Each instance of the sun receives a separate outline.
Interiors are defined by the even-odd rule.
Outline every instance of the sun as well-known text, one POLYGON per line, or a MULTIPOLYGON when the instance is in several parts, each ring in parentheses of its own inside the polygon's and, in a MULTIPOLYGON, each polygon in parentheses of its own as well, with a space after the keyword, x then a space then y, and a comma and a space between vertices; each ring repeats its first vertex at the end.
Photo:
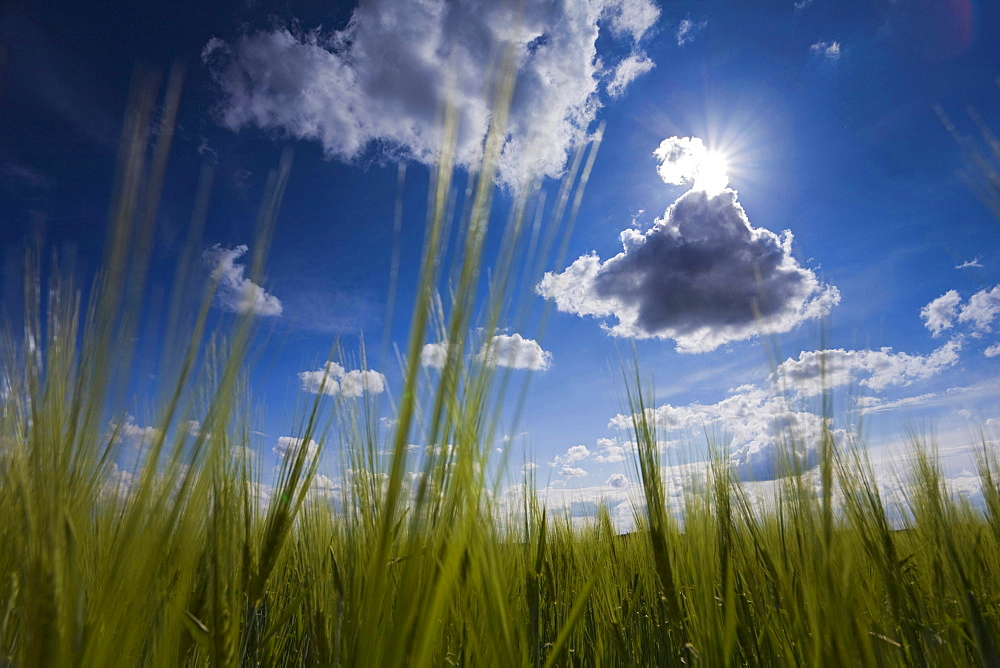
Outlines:
POLYGON ((723 153, 716 151, 708 151, 700 156, 692 188, 706 192, 710 196, 720 193, 727 187, 729 182, 728 173, 728 160, 723 153))

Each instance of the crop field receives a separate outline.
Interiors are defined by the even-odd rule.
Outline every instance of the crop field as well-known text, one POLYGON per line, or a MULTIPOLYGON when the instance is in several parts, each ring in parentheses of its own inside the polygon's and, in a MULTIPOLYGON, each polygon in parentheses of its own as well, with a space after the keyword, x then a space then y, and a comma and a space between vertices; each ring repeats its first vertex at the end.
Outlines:
MULTIPOLYGON (((152 426, 138 451, 122 445, 135 425, 126 420, 148 261, 149 228, 170 146, 170 96, 152 134, 155 88, 137 85, 126 121, 104 264, 90 283, 38 248, 24 253, 22 313, 10 314, 0 345, 0 664, 11 666, 909 666, 1000 665, 1000 462, 984 436, 977 464, 985 507, 974 507, 945 488, 932 437, 912 433, 913 465, 905 473, 906 511, 893 518, 860 442, 841 443, 825 432, 815 444, 787 428, 787 470, 766 499, 750 493, 720 453, 708 465, 708 475, 676 505, 665 494, 660 436, 646 409, 654 405, 641 360, 625 356, 618 373, 635 447, 629 466, 642 483, 633 530, 622 534, 604 507, 580 523, 538 498, 530 474, 517 498, 501 492, 509 483, 507 454, 495 452, 499 415, 519 402, 522 390, 503 369, 468 361, 469 336, 517 316, 521 268, 558 252, 579 207, 597 145, 579 153, 548 214, 553 232, 534 233, 535 204, 525 196, 505 220, 494 220, 490 209, 511 77, 500 77, 479 175, 459 208, 449 200, 454 170, 446 149, 434 176, 416 301, 409 308, 411 337, 398 352, 403 380, 387 422, 376 399, 327 402, 320 391, 295 416, 297 447, 271 481, 243 452, 251 444, 255 407, 246 369, 266 362, 249 315, 216 329, 208 324, 214 289, 206 290, 196 313, 184 310, 178 297, 164 300, 161 373, 152 426), (421 348, 432 335, 449 344, 440 373, 429 374, 418 364, 421 348), (324 453, 341 460, 342 479, 336 485, 317 468, 324 453), (482 244, 489 228, 503 234, 500 249, 487 268, 482 244), (796 452, 816 450, 819 466, 803 471, 796 452), (457 228, 461 245, 445 259, 442 240, 457 228)), ((290 168, 290 157, 274 170, 260 212, 252 275, 259 276, 290 168)), ((178 294, 195 262, 196 244, 177 268, 178 294)))

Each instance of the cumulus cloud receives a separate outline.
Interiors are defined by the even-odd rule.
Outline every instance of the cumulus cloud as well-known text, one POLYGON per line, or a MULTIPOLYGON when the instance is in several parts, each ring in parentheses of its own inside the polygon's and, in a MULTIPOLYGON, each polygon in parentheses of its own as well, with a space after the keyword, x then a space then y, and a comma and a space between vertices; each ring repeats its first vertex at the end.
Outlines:
POLYGON ((939 336, 944 330, 952 328, 957 314, 957 310, 962 300, 956 290, 949 290, 945 294, 930 302, 921 309, 920 315, 925 325, 931 332, 933 336, 939 336))
POLYGON ((421 351, 420 360, 422 365, 439 369, 443 368, 446 362, 449 349, 449 342, 439 342, 437 343, 429 343, 424 345, 421 351))
POLYGON ((925 356, 893 351, 889 346, 878 350, 855 350, 831 349, 812 351, 804 351, 796 358, 789 358, 777 367, 776 376, 779 384, 794 390, 801 396, 815 396, 824 390, 856 382, 872 390, 882 390, 890 386, 907 386, 916 381, 932 377, 957 363, 962 346, 961 339, 954 339, 925 356))
POLYGON ((605 482, 606 486, 618 489, 626 488, 628 486, 629 482, 626 476, 620 473, 613 473, 609 477, 605 482))
MULTIPOLYGON (((951 329, 958 324, 966 325, 971 336, 976 339, 982 339, 984 335, 992 332, 993 323, 1000 314, 1000 284, 992 288, 981 290, 975 293, 965 303, 956 290, 950 290, 943 295, 931 301, 921 309, 920 316, 934 337, 940 335, 944 330, 951 329)), ((983 351, 987 357, 993 357, 1000 353, 1000 344, 992 344, 983 351)))
POLYGON ((553 466, 569 464, 575 463, 585 459, 591 455, 590 450, 584 445, 576 445, 567 449, 566 453, 556 456, 553 462, 553 466))
POLYGON ((696 188, 682 195, 646 233, 629 228, 620 233, 624 251, 604 262, 594 253, 582 256, 561 273, 547 272, 536 288, 540 295, 554 300, 559 311, 601 318, 614 317, 618 322, 607 329, 614 336, 673 339, 679 352, 711 351, 724 343, 747 339, 757 335, 786 332, 806 320, 826 315, 841 299, 837 288, 821 284, 815 273, 799 265, 792 255, 792 233, 786 230, 782 235, 752 226, 731 188, 713 196, 696 188))
POLYGON ((567 477, 582 477, 587 475, 587 472, 582 468, 565 465, 560 468, 560 475, 567 477))
POLYGON ((117 423, 113 422, 110 426, 113 431, 117 430, 117 437, 123 445, 139 450, 151 444, 161 433, 158 428, 151 426, 147 426, 143 427, 138 425, 134 416, 130 414, 126 414, 123 420, 117 423))
POLYGON ((336 362, 328 361, 322 368, 312 371, 304 371, 297 374, 300 381, 301 390, 315 394, 322 393, 331 396, 341 396, 349 398, 357 398, 366 393, 373 394, 380 394, 386 390, 386 379, 384 375, 374 370, 354 370, 348 371, 342 366, 336 362))
POLYGON ((681 46, 692 41, 697 33, 707 27, 708 21, 694 21, 689 18, 685 18, 679 24, 676 33, 677 46, 681 46))
POLYGON ((205 265, 211 268, 213 281, 217 281, 217 299, 221 308, 226 311, 243 314, 250 313, 263 316, 276 316, 282 314, 282 305, 278 298, 265 292, 263 288, 245 276, 246 265, 235 262, 248 251, 247 245, 239 245, 231 250, 216 244, 202 253, 202 259, 205 265))
POLYGON ((841 44, 837 41, 818 41, 810 46, 810 52, 830 60, 838 60, 841 56, 841 44))
MULTIPOLYGON (((295 458, 303 446, 304 439, 295 437, 284 436, 278 438, 276 445, 273 447, 273 451, 282 459, 295 458)), ((311 438, 306 445, 306 455, 309 460, 313 459, 319 451, 319 444, 311 438)))
POLYGON ((436 160, 444 132, 439 113, 447 103, 457 115, 457 163, 468 166, 476 162, 492 116, 484 84, 496 70, 495 56, 511 44, 518 75, 500 167, 500 180, 510 184, 563 172, 569 150, 584 139, 600 105, 596 91, 607 66, 613 66, 615 49, 599 56, 596 42, 603 26, 608 28, 613 38, 635 46, 656 22, 660 12, 651 0, 594 0, 587 2, 549 2, 510 0, 429 0, 422 2, 363 0, 342 30, 305 32, 284 28, 247 34, 229 43, 213 37, 201 54, 223 95, 218 112, 220 123, 235 131, 253 126, 320 143, 328 157, 349 160, 359 157, 372 143, 425 164, 436 160))
POLYGON ((982 290, 972 295, 969 300, 962 308, 957 320, 962 323, 971 322, 975 329, 985 332, 991 331, 991 324, 1000 312, 1000 284, 988 290, 982 290))
POLYGON ((499 334, 492 337, 490 341, 484 343, 482 349, 476 356, 477 361, 494 366, 540 371, 546 370, 551 366, 552 353, 543 350, 535 340, 523 338, 520 334, 516 333, 512 335, 499 334))
POLYGON ((607 93, 614 98, 620 97, 626 89, 636 78, 649 71, 656 65, 645 53, 640 52, 631 54, 620 62, 614 69, 612 78, 606 86, 607 93))
MULTIPOLYGON (((784 476, 796 467, 804 470, 813 467, 817 460, 817 448, 826 429, 823 418, 809 411, 799 410, 772 388, 760 388, 754 385, 743 385, 732 390, 728 397, 714 404, 695 403, 683 406, 664 405, 654 409, 647 409, 647 416, 657 428, 667 432, 718 427, 731 436, 730 449, 730 462, 736 477, 745 480, 766 480, 784 476)), ((611 419, 609 426, 625 431, 631 430, 632 416, 620 414, 611 419)), ((840 429, 827 432, 835 439, 842 440, 845 434, 840 429)))
POLYGON ((597 439, 597 444, 600 449, 600 453, 594 457, 595 461, 602 463, 618 463, 625 460, 625 448, 616 439, 603 438, 597 439))

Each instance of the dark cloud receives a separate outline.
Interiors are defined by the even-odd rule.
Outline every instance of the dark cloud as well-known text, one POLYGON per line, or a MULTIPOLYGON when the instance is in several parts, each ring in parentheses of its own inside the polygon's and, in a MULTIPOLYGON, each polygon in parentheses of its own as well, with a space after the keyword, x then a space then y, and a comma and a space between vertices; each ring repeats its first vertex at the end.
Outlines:
POLYGON ((792 235, 787 231, 780 235, 751 225, 733 190, 728 189, 712 197, 702 190, 692 190, 680 197, 646 233, 631 229, 620 232, 624 251, 604 262, 594 254, 580 257, 562 273, 547 273, 537 288, 541 295, 555 300, 558 310, 599 317, 615 316, 619 323, 609 328, 612 334, 637 338, 671 338, 681 352, 708 352, 724 343, 761 334, 787 331, 805 320, 821 316, 840 300, 837 288, 821 284, 813 272, 799 265, 791 255, 792 235))

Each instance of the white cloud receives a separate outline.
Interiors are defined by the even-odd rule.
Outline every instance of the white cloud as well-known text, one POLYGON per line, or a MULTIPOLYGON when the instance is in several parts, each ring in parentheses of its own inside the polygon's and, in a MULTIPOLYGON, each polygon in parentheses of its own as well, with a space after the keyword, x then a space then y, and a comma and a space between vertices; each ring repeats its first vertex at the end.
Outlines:
POLYGON ((440 342, 436 343, 429 343, 424 345, 421 351, 420 359, 421 365, 441 369, 445 365, 449 349, 449 342, 440 342))
POLYGON ((963 306, 958 317, 959 322, 971 322, 976 329, 985 332, 991 331, 990 325, 1000 312, 1000 284, 988 290, 982 290, 972 295, 967 304, 963 306))
POLYGON ((341 396, 351 398, 357 398, 366 393, 373 394, 380 394, 386 390, 386 379, 384 375, 374 370, 354 370, 348 371, 337 362, 328 361, 322 368, 312 371, 304 371, 297 374, 300 381, 301 390, 315 394, 322 393, 331 396, 341 396))
POLYGON ((552 354, 543 350, 535 340, 523 338, 520 334, 516 333, 512 335, 499 334, 492 337, 490 341, 484 343, 482 348, 476 356, 476 360, 494 366, 541 371, 547 370, 551 366, 552 354))
MULTIPOLYGON (((277 443, 272 450, 282 459, 288 459, 295 458, 303 444, 304 439, 295 437, 284 436, 278 438, 277 443)), ((307 448, 306 455, 309 460, 313 459, 316 455, 319 449, 319 445, 315 440, 310 439, 306 447, 307 448)))
POLYGON ((856 401, 858 407, 869 413, 877 412, 912 406, 925 404, 940 397, 940 393, 926 393, 921 395, 906 397, 895 400, 887 400, 881 397, 867 396, 859 396, 856 401))
POLYGON ((952 327, 957 314, 957 309, 962 300, 956 290, 950 290, 942 296, 930 302, 921 309, 920 315, 925 325, 931 332, 933 336, 939 336, 943 331, 952 327))
MULTIPOLYGON (((992 288, 981 290, 975 293, 964 304, 957 290, 950 290, 940 297, 930 302, 921 309, 920 315, 925 325, 931 332, 933 336, 937 336, 946 329, 952 329, 957 323, 969 326, 971 336, 976 339, 982 339, 985 334, 992 332, 992 324, 1000 314, 1000 284, 992 288)), ((991 344, 983 352, 988 357, 1000 355, 1000 344, 991 344)))
POLYGON ((102 486, 102 494, 107 496, 116 497, 121 500, 126 498, 130 493, 135 482, 135 473, 122 469, 113 461, 102 486))
POLYGON ((708 21, 694 21, 688 18, 684 18, 679 24, 676 33, 677 46, 681 46, 692 41, 697 33, 707 27, 708 21))
POLYGON ((728 186, 727 166, 722 155, 708 151, 701 139, 697 137, 680 137, 674 136, 662 141, 653 154, 659 162, 657 169, 658 174, 665 183, 676 185, 690 184, 694 190, 704 190, 713 196, 728 186))
POLYGON ((810 52, 831 60, 838 60, 841 56, 841 44, 837 41, 828 42, 824 41, 818 41, 810 46, 810 52))
MULTIPOLYGON (((729 444, 730 462, 736 475, 742 480, 764 480, 776 478, 788 473, 789 457, 793 458, 802 469, 808 469, 816 463, 816 448, 823 430, 823 418, 809 411, 797 410, 788 400, 772 389, 744 385, 732 390, 728 397, 714 404, 695 403, 683 406, 664 405, 654 409, 647 409, 647 416, 657 428, 666 432, 689 432, 693 429, 699 432, 715 427, 731 438, 729 444)), ((611 419, 609 426, 629 433, 632 428, 632 416, 620 414, 611 419)), ((843 431, 835 430, 833 434, 836 439, 843 439, 843 431)))
POLYGON ((982 268, 983 266, 981 263, 981 256, 977 256, 972 259, 964 261, 958 265, 955 266, 955 269, 978 268, 982 268))
POLYGON ((795 10, 800 11, 812 5, 816 0, 797 0, 794 4, 795 10))
POLYGON ((640 41, 654 25, 660 16, 660 10, 654 3, 648 0, 611 0, 603 3, 605 13, 609 17, 612 31, 617 36, 627 35, 636 41, 640 41))
POLYGON ((373 143, 420 162, 433 163, 443 140, 440 111, 449 103, 457 115, 457 161, 465 167, 476 163, 492 112, 486 91, 505 43, 512 43, 518 74, 500 167, 501 180, 510 184, 562 173, 570 148, 584 140, 600 106, 596 90, 614 51, 599 56, 596 45, 601 26, 607 26, 615 39, 635 45, 656 22, 660 10, 649 0, 593 0, 586 2, 549 2, 510 0, 428 0, 421 2, 362 0, 343 30, 303 32, 284 28, 247 34, 229 44, 213 37, 201 53, 223 94, 218 116, 222 124, 235 131, 254 126, 321 143, 328 157, 355 160, 373 143))
POLYGON ((142 427, 137 424, 135 417, 130 414, 126 414, 123 420, 115 426, 114 422, 110 425, 112 429, 118 428, 118 437, 122 444, 132 448, 138 450, 150 445, 161 433, 158 428, 151 426, 142 427))
POLYGON ((892 351, 889 346, 878 350, 853 350, 835 349, 804 351, 796 358, 789 358, 777 367, 776 374, 779 384, 795 391, 801 396, 814 396, 827 389, 856 382, 865 387, 875 390, 882 390, 891 385, 906 386, 918 380, 927 379, 956 364, 962 347, 961 339, 954 339, 925 356, 892 351))
POLYGON ((180 427, 184 432, 192 437, 198 437, 202 428, 199 420, 189 420, 181 423, 180 427))
POLYGON ((568 448, 565 454, 556 456, 553 462, 553 466, 576 463, 590 456, 591 452, 585 445, 577 445, 568 448))
POLYGON ((594 460, 600 463, 618 463, 625 460, 625 449, 616 439, 601 438, 597 440, 597 444, 600 449, 601 454, 595 455, 594 460))
POLYGON ((826 315, 841 298, 836 287, 821 284, 814 272, 799 265, 792 255, 792 235, 788 230, 780 236, 766 229, 754 228, 736 199, 736 192, 728 189, 711 198, 705 191, 692 190, 679 197, 646 233, 629 228, 620 233, 624 251, 604 262, 595 254, 582 255, 561 273, 547 272, 535 289, 543 296, 554 300, 559 311, 601 318, 614 317, 619 322, 608 328, 611 335, 624 337, 674 339, 678 352, 708 352, 725 343, 761 335, 786 332, 804 321, 826 315))
POLYGON ((630 55, 621 61, 614 69, 612 78, 606 86, 606 91, 611 97, 616 98, 622 95, 626 89, 636 78, 649 71, 656 65, 644 52, 638 52, 630 55))
POLYGON ((222 310, 241 314, 250 313, 263 316, 276 316, 282 314, 282 305, 278 298, 265 292, 262 288, 245 276, 246 266, 235 261, 248 251, 247 245, 239 245, 232 249, 228 249, 216 244, 202 253, 202 259, 205 265, 211 268, 213 281, 217 281, 217 298, 222 310))
POLYGON ((609 487, 620 489, 628 487, 629 482, 626 476, 620 473, 613 473, 604 484, 609 487))
POLYGON ((587 472, 581 468, 565 465, 560 468, 560 475, 567 477, 582 477, 587 475, 587 472))

